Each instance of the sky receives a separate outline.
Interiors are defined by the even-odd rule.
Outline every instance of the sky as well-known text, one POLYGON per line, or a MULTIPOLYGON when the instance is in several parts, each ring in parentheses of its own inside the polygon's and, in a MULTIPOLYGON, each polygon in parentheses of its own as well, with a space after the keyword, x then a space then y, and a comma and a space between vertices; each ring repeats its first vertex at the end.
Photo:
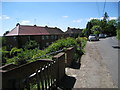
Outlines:
POLYGON ((118 2, 99 2, 95 1, 97 2, 5 2, 0 3, 0 11, 3 14, 0 14, 0 23, 2 23, 2 25, 0 28, 0 36, 7 31, 11 31, 14 27, 15 29, 16 24, 19 23, 22 25, 31 25, 44 26, 53 27, 57 27, 61 29, 62 31, 66 31, 68 26, 69 27, 75 28, 79 28, 81 29, 86 27, 87 22, 94 18, 97 19, 101 19, 105 11, 106 12, 107 12, 110 20, 113 19, 117 19, 118 15, 118 2))

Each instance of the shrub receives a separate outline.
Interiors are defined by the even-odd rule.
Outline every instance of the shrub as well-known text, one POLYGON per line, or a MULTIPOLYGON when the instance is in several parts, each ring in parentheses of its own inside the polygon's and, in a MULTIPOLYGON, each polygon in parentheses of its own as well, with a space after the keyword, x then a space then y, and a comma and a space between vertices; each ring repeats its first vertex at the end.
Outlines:
POLYGON ((14 56, 14 57, 7 60, 7 63, 11 63, 18 64, 18 65, 22 63, 23 63, 24 60, 24 63, 29 62, 30 62, 33 56, 34 55, 40 52, 38 51, 40 50, 36 49, 30 50, 32 49, 29 50, 25 49, 27 50, 23 51, 22 52, 17 54, 17 56, 14 56))
POLYGON ((26 47, 24 51, 20 49, 21 50, 17 49, 18 48, 13 48, 10 53, 12 54, 16 54, 14 53, 17 52, 17 54, 18 55, 13 57, 13 58, 7 60, 7 63, 12 63, 17 64, 19 65, 24 64, 28 62, 32 62, 39 59, 48 58, 52 59, 52 56, 55 54, 51 55, 46 55, 48 54, 62 49, 66 50, 64 49, 70 47, 75 47, 75 54, 74 58, 76 59, 76 58, 80 57, 80 56, 83 52, 83 47, 84 49, 87 39, 88 38, 82 37, 83 38, 79 37, 76 39, 69 37, 65 39, 63 39, 57 40, 57 41, 53 43, 44 50, 40 50, 36 48, 35 49, 31 49, 31 43, 29 47, 29 43, 27 47, 27 49, 26 47), (19 50, 20 52, 20 54, 19 52, 18 54, 19 50))
POLYGON ((117 32, 117 39, 120 40, 120 29, 118 29, 117 32))
POLYGON ((80 44, 81 44, 81 45, 82 50, 85 46, 87 41, 87 38, 85 37, 79 37, 77 38, 76 39, 77 43, 80 44))
POLYGON ((9 51, 6 50, 7 47, 5 46, 1 48, 0 49, 0 54, 2 58, 2 65, 6 64, 6 60, 8 59, 9 55, 9 51))
POLYGON ((12 48, 10 52, 10 56, 12 56, 12 57, 17 55, 17 53, 19 53, 23 51, 23 49, 21 48, 19 49, 15 47, 13 48, 12 48))
MULTIPOLYGON (((32 61, 35 61, 39 59, 52 59, 52 56, 50 55, 45 55, 48 54, 44 51, 42 50, 38 50, 40 51, 32 56, 32 61)), ((30 62, 31 62, 31 61, 30 60, 30 62)))
POLYGON ((75 52, 73 58, 74 61, 78 60, 81 56, 83 53, 84 55, 84 50, 87 40, 87 38, 85 37, 80 37, 76 38, 77 45, 76 43, 75 47, 75 52))
POLYGON ((55 42, 49 46, 49 47, 45 49, 46 53, 54 52, 65 48, 71 47, 75 45, 76 45, 76 40, 73 38, 67 37, 69 38, 64 39, 60 39, 55 42))
POLYGON ((33 49, 38 48, 39 44, 35 41, 33 40, 31 40, 25 43, 25 47, 23 48, 28 49, 33 49))
POLYGON ((19 65, 26 64, 27 63, 27 59, 29 58, 25 57, 23 53, 20 54, 16 57, 15 64, 19 65))

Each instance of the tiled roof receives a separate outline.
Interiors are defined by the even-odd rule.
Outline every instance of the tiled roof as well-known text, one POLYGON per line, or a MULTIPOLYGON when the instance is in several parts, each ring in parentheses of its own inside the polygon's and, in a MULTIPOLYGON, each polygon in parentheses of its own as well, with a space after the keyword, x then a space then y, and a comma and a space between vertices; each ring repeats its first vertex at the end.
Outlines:
POLYGON ((65 32, 68 33, 81 33, 82 29, 70 28, 65 32))
POLYGON ((57 28, 44 27, 36 26, 20 25, 21 24, 18 25, 12 30, 7 34, 4 36, 12 36, 25 35, 45 35, 58 34, 63 34, 63 31, 57 28))
POLYGON ((58 28, 54 27, 56 28, 46 28, 46 29, 49 33, 50 34, 63 34, 64 32, 58 28))

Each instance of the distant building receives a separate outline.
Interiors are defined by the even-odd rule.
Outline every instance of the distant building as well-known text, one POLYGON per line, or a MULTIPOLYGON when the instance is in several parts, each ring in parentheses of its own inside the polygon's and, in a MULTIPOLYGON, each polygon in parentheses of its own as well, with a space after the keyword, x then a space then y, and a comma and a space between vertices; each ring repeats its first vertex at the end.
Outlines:
POLYGON ((64 37, 64 32, 60 29, 56 27, 55 28, 51 27, 46 27, 48 26, 43 27, 34 25, 34 26, 25 25, 21 25, 18 23, 15 28, 10 31, 10 32, 5 35, 5 36, 7 40, 7 44, 9 48, 16 47, 20 48, 24 47, 25 43, 30 40, 34 40, 39 44, 39 48, 42 49, 48 46, 53 42, 57 40, 62 37, 64 37))
POLYGON ((68 36, 76 38, 77 37, 81 35, 82 31, 82 29, 76 28, 72 28, 68 27, 67 31, 65 32, 68 36))

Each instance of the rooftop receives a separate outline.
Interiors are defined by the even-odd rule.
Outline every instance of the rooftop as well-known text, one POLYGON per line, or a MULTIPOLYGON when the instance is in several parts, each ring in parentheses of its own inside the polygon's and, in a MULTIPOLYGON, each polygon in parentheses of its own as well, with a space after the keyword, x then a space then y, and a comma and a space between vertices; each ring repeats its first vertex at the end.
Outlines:
POLYGON ((66 33, 81 33, 82 29, 76 28, 72 28, 68 27, 68 31, 67 29, 66 33))
POLYGON ((43 27, 34 25, 34 26, 27 25, 23 25, 17 24, 15 28, 13 29, 7 34, 4 36, 12 36, 25 35, 57 35, 55 34, 59 35, 57 34, 63 34, 64 32, 60 29, 56 27, 52 28, 54 27, 49 27, 47 26, 43 27))

